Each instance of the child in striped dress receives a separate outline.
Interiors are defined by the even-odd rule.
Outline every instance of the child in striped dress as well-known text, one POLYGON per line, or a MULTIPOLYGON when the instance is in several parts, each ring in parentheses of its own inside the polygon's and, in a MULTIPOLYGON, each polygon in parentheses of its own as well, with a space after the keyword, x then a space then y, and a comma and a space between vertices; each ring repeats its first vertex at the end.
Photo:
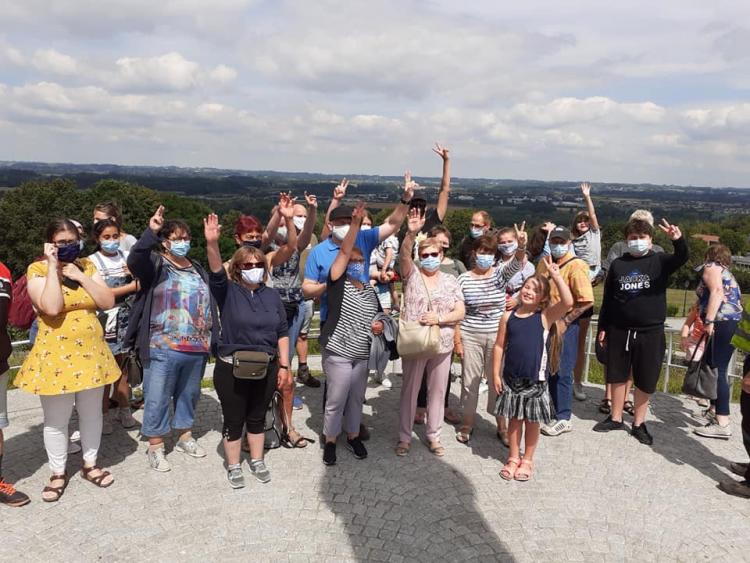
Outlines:
POLYGON ((551 279, 558 289, 561 299, 554 305, 549 306, 550 284, 545 277, 536 275, 526 280, 519 294, 519 306, 509 315, 504 315, 500 322, 493 353, 493 385, 499 396, 496 403, 496 415, 505 417, 508 421, 509 456, 499 475, 506 480, 528 481, 533 476, 533 455, 538 442, 541 423, 549 424, 553 417, 553 409, 547 387, 548 359, 548 337, 551 329, 573 305, 573 296, 560 274, 558 267, 550 257, 546 255, 545 260, 551 279), (525 450, 522 458, 520 450, 522 432, 525 434, 525 450))

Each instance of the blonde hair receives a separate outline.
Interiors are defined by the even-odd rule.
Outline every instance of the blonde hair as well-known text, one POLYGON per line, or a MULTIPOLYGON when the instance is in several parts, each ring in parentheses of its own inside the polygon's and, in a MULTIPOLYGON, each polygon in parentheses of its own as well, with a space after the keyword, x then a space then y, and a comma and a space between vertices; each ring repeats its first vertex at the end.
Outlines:
POLYGON ((436 247, 441 253, 443 250, 441 243, 434 237, 428 237, 419 242, 418 248, 418 253, 421 253, 425 248, 432 247, 436 247))
POLYGON ((263 282, 266 283, 269 275, 268 266, 265 254, 260 249, 252 247, 242 246, 235 251, 230 260, 227 269, 228 276, 231 280, 237 283, 241 283, 242 279, 242 265, 247 262, 249 258, 255 258, 263 264, 264 272, 263 282))
POLYGON ((648 222, 653 228, 654 222, 653 216, 650 211, 642 209, 636 209, 631 215, 628 222, 635 220, 640 220, 648 222))

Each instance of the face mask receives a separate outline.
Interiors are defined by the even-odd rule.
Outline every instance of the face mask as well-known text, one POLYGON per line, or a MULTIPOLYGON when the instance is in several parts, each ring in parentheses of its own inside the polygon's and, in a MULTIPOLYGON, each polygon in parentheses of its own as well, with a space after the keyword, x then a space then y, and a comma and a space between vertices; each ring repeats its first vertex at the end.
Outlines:
POLYGON ((242 270, 242 278, 245 283, 252 284, 259 284, 263 281, 264 273, 264 268, 253 268, 248 270, 242 270))
POLYGON ((242 246, 250 248, 260 248, 261 246, 261 240, 255 240, 251 241, 244 241, 242 242, 242 246))
POLYGON ((303 229, 307 219, 308 218, 300 216, 296 216, 294 217, 293 218, 293 222, 296 228, 301 231, 303 229))
POLYGON ((558 259, 564 256, 568 251, 568 244, 550 244, 550 251, 553 258, 558 259))
POLYGON ((341 225, 332 228, 332 233, 333 237, 339 241, 343 241, 347 234, 350 228, 350 225, 341 225))
POLYGON ((361 225, 360 230, 370 230, 372 228, 371 225, 361 225))
POLYGON ((475 239, 479 237, 484 233, 483 229, 479 228, 472 227, 471 229, 470 227, 470 234, 471 238, 475 239))
POLYGON ((287 240, 288 232, 287 227, 283 226, 285 227, 278 227, 277 232, 277 237, 285 241, 287 240))
POLYGON ((438 257, 429 256, 421 261, 421 267, 425 270, 429 272, 433 272, 437 270, 440 266, 440 258, 438 257))
POLYGON ((636 256, 640 256, 646 253, 650 248, 650 242, 646 239, 637 239, 633 240, 628 240, 627 243, 630 254, 636 256))
POLYGON ((176 241, 170 241, 170 253, 178 257, 185 257, 188 253, 190 249, 191 243, 190 241, 186 241, 184 240, 180 241, 174 240, 176 241))
POLYGON ((112 254, 116 253, 119 250, 120 244, 119 240, 112 240, 108 241, 100 242, 100 247, 104 252, 112 254))
POLYGON ((81 250, 81 245, 77 242, 57 249, 57 254, 59 262, 68 263, 72 263, 79 257, 81 250))
POLYGON ((487 269, 491 267, 494 262, 494 255, 488 254, 477 254, 476 257, 476 263, 479 268, 483 269, 487 269))
POLYGON ((364 274, 364 262, 350 262, 347 266, 346 272, 349 277, 356 279, 361 280, 364 274))
POLYGON ((515 253, 518 248, 518 244, 515 240, 514 242, 508 243, 499 244, 498 249, 503 255, 507 256, 515 253))

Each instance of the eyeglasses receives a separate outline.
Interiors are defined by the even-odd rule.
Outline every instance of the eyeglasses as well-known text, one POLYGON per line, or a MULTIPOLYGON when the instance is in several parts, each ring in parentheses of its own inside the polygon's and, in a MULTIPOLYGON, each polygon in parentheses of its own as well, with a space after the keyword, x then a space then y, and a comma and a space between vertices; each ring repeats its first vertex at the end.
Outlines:
POLYGON ((434 252, 430 253, 424 253, 420 254, 420 258, 423 259, 425 259, 429 257, 439 257, 440 253, 438 252, 434 252))
POLYGON ((471 226, 473 228, 482 229, 486 226, 484 224, 480 224, 474 223, 472 221, 471 226))
POLYGON ((55 247, 59 249, 62 248, 75 245, 79 245, 77 240, 64 240, 62 241, 57 241, 53 243, 55 247))
POLYGON ((264 268, 264 264, 261 262, 247 262, 249 263, 244 263, 240 266, 242 270, 260 269, 264 268))

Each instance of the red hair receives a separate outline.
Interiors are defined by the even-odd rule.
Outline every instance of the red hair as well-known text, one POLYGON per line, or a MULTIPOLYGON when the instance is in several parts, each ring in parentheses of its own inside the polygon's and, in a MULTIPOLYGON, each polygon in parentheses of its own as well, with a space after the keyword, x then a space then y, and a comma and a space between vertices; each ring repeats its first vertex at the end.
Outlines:
POLYGON ((241 215, 238 219, 235 226, 235 236, 241 236, 247 233, 255 231, 262 233, 263 231, 263 226, 259 219, 251 215, 241 215))

